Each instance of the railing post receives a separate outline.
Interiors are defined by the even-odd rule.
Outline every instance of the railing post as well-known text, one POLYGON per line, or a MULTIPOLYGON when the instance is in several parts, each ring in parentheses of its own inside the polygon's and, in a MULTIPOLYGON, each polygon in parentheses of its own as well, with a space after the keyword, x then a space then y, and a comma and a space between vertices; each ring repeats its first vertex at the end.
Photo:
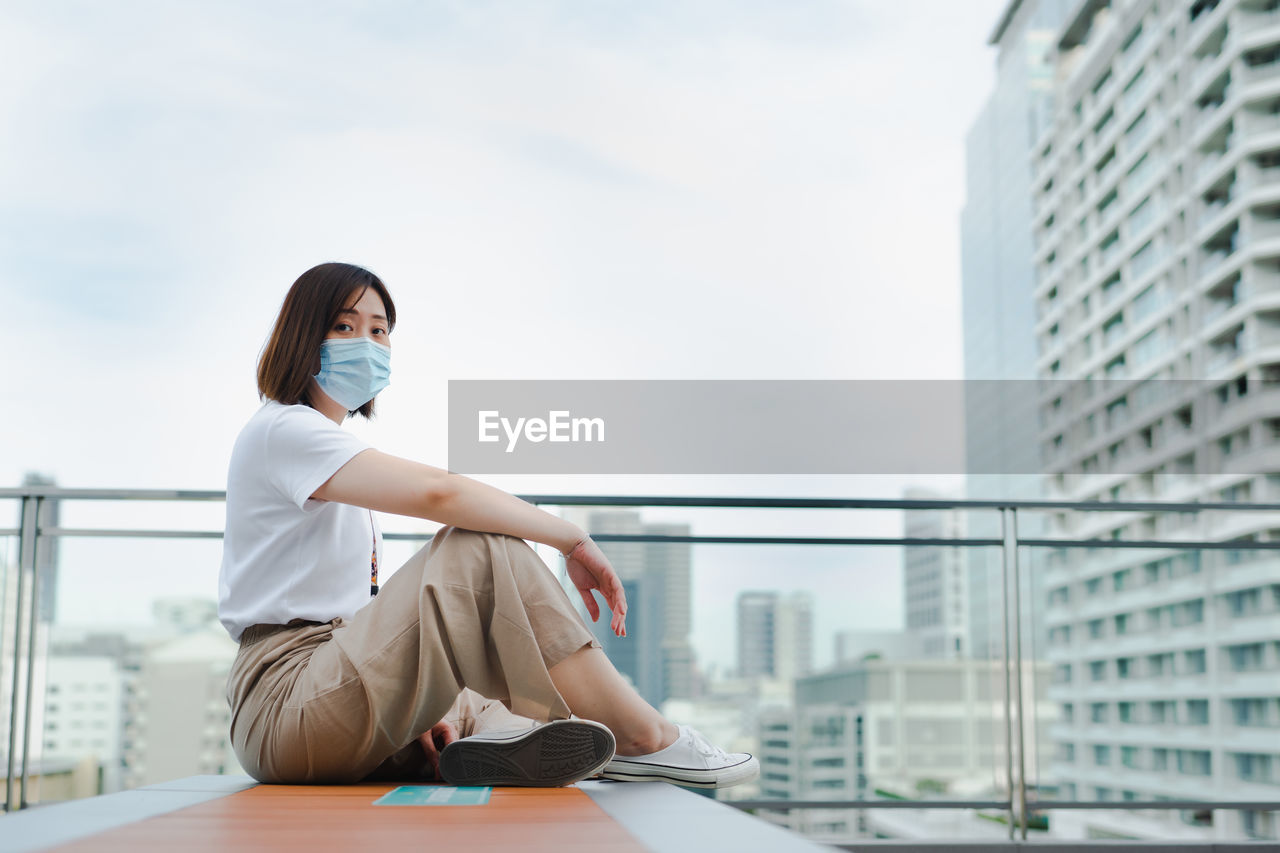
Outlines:
POLYGON ((35 534, 32 542, 31 583, 28 630, 27 665, 27 684, 23 728, 23 741, 19 798, 19 809, 28 807, 27 795, 33 695, 35 691, 35 663, 39 617, 39 595, 40 569, 39 558, 41 539, 42 512, 44 505, 44 497, 36 497, 34 514, 35 524, 35 534))
POLYGON ((1010 558, 1010 507, 1000 507, 1001 531, 1001 570, 1002 590, 1001 603, 1003 640, 1002 649, 1002 661, 1005 677, 1004 694, 1006 756, 1006 777, 1008 789, 1009 837, 1011 841, 1015 840, 1014 785, 1013 776, 1013 716, 1012 701, 1013 689, 1011 681, 1010 654, 1010 592, 1009 588, 1010 558))
POLYGON ((1009 508, 1011 546, 1009 552, 1012 564, 1014 637, 1015 669, 1015 693, 1018 764, 1017 789, 1021 839, 1026 842, 1028 829, 1026 775, 1025 723, 1026 718, 1023 687, 1024 677, 1022 655, 1020 572, 1018 553, 1017 508, 1009 508))
POLYGON ((28 560, 28 554, 34 550, 36 530, 35 518, 36 500, 32 495, 22 495, 20 507, 19 548, 16 583, 17 588, 13 631, 12 690, 10 703, 7 772, 5 783, 5 812, 17 811, 17 804, 14 799, 15 773, 17 766, 17 735, 19 696, 22 684, 21 667, 21 644, 25 597, 25 576, 28 565, 34 565, 34 560, 28 560))

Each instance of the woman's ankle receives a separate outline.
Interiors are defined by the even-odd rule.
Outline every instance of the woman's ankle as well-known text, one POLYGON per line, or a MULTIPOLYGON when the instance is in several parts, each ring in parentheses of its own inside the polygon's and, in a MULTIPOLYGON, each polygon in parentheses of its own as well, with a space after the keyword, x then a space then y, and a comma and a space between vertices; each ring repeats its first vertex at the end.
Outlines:
POLYGON ((657 723, 628 732, 628 736, 624 737, 615 732, 617 755, 631 757, 657 752, 673 744, 679 735, 678 727, 664 719, 657 723))

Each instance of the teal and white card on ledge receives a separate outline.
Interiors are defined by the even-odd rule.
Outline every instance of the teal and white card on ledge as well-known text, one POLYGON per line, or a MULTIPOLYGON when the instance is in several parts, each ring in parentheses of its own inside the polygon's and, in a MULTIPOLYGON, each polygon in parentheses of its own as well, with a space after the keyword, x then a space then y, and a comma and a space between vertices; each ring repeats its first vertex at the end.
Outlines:
POLYGON ((489 800, 491 787, 462 787, 431 785, 408 785, 398 787, 373 802, 374 805, 445 806, 470 805, 485 805, 489 800))

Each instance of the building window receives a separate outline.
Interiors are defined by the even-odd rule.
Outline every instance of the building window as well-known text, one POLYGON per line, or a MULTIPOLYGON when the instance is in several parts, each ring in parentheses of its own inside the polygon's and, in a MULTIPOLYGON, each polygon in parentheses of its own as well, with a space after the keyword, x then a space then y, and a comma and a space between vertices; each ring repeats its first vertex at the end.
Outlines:
POLYGON ((1177 753, 1177 770, 1180 774, 1198 776, 1206 776, 1211 775, 1211 753, 1206 750, 1185 750, 1179 749, 1177 753))
POLYGON ((1264 668, 1264 644, 1259 642, 1247 644, 1228 646, 1226 650, 1230 669, 1235 672, 1244 672, 1259 671, 1264 668))
POLYGON ((1192 725, 1209 725, 1209 704, 1207 700, 1201 699, 1195 699, 1186 701, 1187 718, 1187 722, 1192 725))
POLYGON ((1184 669, 1187 674, 1202 674, 1206 672, 1206 653, 1204 649, 1198 650, 1189 650, 1184 653, 1184 669))
POLYGON ((1236 776, 1243 781, 1270 783, 1277 781, 1275 773, 1275 761, 1271 755, 1254 753, 1234 753, 1236 776))
POLYGON ((1093 747, 1093 757, 1095 766, 1109 766, 1111 761, 1111 749, 1110 745, 1096 744, 1093 747))
POLYGON ((1126 375, 1126 363, 1124 355, 1122 354, 1107 363, 1104 368, 1105 377, 1112 380, 1123 379, 1126 375))
POLYGON ((1204 616, 1204 599, 1196 599, 1183 602, 1174 609, 1174 626, 1179 627, 1202 623, 1204 616))
POLYGON ((1159 259, 1159 254, 1154 247, 1154 241, 1147 241, 1144 245, 1134 252, 1130 259, 1130 273, 1133 279, 1138 279, 1151 269, 1159 259))
POLYGON ((1092 87, 1092 93, 1095 98, 1101 93, 1112 80, 1112 70, 1108 67, 1099 77, 1092 87))
POLYGON ((1090 663, 1090 679, 1095 682, 1106 680, 1106 661, 1094 661, 1090 663))
POLYGON ((1262 611, 1261 587, 1227 593, 1223 597, 1226 603, 1228 615, 1236 618, 1253 615, 1262 611))
POLYGON ((1112 578, 1113 590, 1119 592, 1131 588, 1133 579, 1133 571, 1127 568, 1113 573, 1112 578))
MULTIPOLYGON (((1274 703, 1275 711, 1280 712, 1280 699, 1255 698, 1251 697, 1228 700, 1234 725, 1245 727, 1275 725, 1269 721, 1268 705, 1274 703)), ((1275 719, 1280 720, 1280 713, 1275 719)))

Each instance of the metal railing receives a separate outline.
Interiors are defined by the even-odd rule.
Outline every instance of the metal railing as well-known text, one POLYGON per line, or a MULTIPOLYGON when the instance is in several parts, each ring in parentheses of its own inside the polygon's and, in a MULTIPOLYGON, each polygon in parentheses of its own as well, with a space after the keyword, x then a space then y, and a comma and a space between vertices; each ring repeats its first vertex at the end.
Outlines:
MULTIPOLYGON (((1138 810, 1280 810, 1280 801, 1153 800, 1095 801, 1055 800, 1028 801, 1022 625, 1020 548, 1280 551, 1280 541, 1076 538, 1020 537, 1018 531, 1019 513, 1060 511, 1083 512, 1194 513, 1209 511, 1237 512, 1280 512, 1280 503, 1117 501, 811 498, 680 497, 574 495, 522 495, 535 505, 566 507, 845 510, 947 510, 993 512, 999 516, 1000 537, 939 537, 593 534, 598 542, 625 542, 756 545, 1000 548, 1003 650, 1005 768, 1008 797, 990 800, 914 800, 892 799, 799 800, 762 799, 727 801, 736 808, 768 810, 817 809, 997 809, 1006 812, 1010 838, 1027 839, 1029 812, 1061 809, 1138 810)), ((43 512, 48 502, 97 501, 224 502, 223 491, 88 489, 33 486, 0 489, 0 501, 18 501, 18 528, 0 528, 0 537, 18 536, 17 615, 11 628, 14 649, 5 802, 5 812, 27 807, 36 620, 40 583, 40 554, 49 541, 62 538, 220 539, 221 530, 87 528, 45 525, 43 512), (23 726, 15 725, 21 712, 23 726)), ((385 540, 424 541, 431 534, 385 533, 385 540)))

